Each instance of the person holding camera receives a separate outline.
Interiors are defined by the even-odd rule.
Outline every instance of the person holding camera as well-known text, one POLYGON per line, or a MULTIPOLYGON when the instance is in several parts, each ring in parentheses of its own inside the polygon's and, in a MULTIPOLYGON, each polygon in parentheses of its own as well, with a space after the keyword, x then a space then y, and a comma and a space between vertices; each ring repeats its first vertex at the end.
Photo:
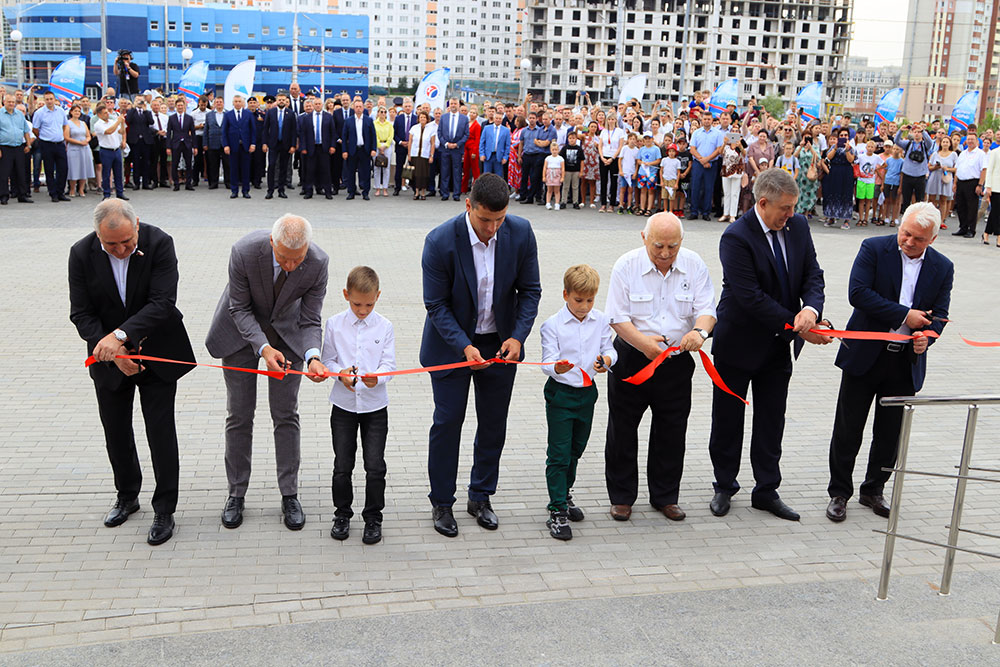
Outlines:
POLYGON ((912 198, 915 202, 924 202, 929 169, 930 155, 936 150, 937 146, 933 138, 925 131, 923 123, 919 123, 909 124, 900 129, 895 135, 894 142, 903 149, 903 163, 900 188, 901 192, 901 207, 909 207, 912 198), (909 138, 904 138, 905 133, 909 138))
POLYGON ((123 48, 118 53, 118 57, 115 61, 114 66, 114 73, 118 78, 118 88, 119 96, 127 99, 131 101, 139 92, 139 67, 132 62, 132 52, 123 48))

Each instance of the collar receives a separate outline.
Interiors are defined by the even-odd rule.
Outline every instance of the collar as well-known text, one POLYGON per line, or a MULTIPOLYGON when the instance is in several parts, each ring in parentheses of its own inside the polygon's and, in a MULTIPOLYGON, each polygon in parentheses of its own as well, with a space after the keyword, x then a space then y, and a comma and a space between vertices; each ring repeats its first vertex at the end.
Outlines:
MULTIPOLYGON (((766 239, 769 231, 782 231, 780 230, 771 230, 764 222, 756 204, 753 206, 753 211, 759 224, 764 233, 766 239)), ((787 224, 786 226, 783 230, 787 229, 787 224)))
MULTIPOLYGON (((470 245, 473 246, 483 242, 480 240, 471 224, 470 218, 468 212, 466 212, 465 219, 470 240, 470 245)), ((496 241, 496 234, 483 244, 487 247, 490 247, 490 244, 496 241)))
POLYGON ((574 314, 569 310, 568 305, 564 304, 561 312, 562 316, 562 323, 567 324, 574 322, 581 323, 595 320, 596 318, 592 309, 587 315, 584 320, 578 320, 574 314))
POLYGON ((348 317, 352 326, 356 327, 361 326, 368 326, 370 319, 373 313, 369 313, 367 317, 363 319, 359 318, 348 308, 349 313, 348 317))
POLYGON ((131 258, 131 256, 135 255, 138 250, 138 245, 135 247, 128 257, 121 259, 117 258, 106 250, 98 238, 98 243, 101 249, 107 256, 113 260, 119 261, 123 261, 127 260, 131 258))
POLYGON ((687 272, 678 265, 676 257, 667 274, 661 274, 649 257, 648 250, 643 245, 640 262, 642 270, 640 275, 644 275, 652 271, 662 276, 668 275, 675 270, 681 273, 685 273, 687 272))
POLYGON ((898 247, 899 251, 904 263, 922 263, 925 258, 927 249, 925 248, 924 252, 919 256, 915 258, 911 258, 907 256, 901 247, 898 247))

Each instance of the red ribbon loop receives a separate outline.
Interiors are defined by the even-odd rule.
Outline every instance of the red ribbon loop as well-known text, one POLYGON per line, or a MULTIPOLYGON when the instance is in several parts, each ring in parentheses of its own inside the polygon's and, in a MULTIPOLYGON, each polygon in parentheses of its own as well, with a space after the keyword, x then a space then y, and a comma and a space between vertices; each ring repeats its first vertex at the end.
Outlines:
MULTIPOLYGON (((651 378, 657 369, 673 352, 680 351, 680 347, 674 346, 663 350, 656 358, 635 374, 623 381, 635 385, 642 384, 651 378)), ((737 398, 749 406, 748 401, 731 390, 724 382, 708 356, 703 350, 698 349, 704 370, 709 375, 714 385, 724 392, 737 398)))
MULTIPOLYGON (((810 329, 809 332, 820 335, 839 339, 858 340, 874 340, 892 342, 900 342, 912 340, 922 337, 935 338, 939 338, 940 334, 933 330, 927 330, 918 332, 914 334, 901 334, 889 332, 858 331, 848 330, 826 329, 810 329)), ((792 325, 785 323, 785 330, 791 330, 795 328, 792 325)))

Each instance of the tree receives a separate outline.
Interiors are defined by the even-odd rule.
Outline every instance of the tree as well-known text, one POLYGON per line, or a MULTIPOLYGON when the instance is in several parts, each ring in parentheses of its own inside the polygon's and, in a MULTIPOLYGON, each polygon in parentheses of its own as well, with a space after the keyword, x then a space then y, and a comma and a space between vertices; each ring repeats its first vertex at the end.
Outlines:
POLYGON ((996 131, 1000 129, 1000 116, 998 116, 991 111, 987 111, 982 119, 977 125, 980 132, 989 129, 996 131))
POLYGON ((785 107, 784 101, 780 97, 773 95, 769 95, 761 100, 760 103, 768 113, 772 116, 779 118, 784 117, 785 107))

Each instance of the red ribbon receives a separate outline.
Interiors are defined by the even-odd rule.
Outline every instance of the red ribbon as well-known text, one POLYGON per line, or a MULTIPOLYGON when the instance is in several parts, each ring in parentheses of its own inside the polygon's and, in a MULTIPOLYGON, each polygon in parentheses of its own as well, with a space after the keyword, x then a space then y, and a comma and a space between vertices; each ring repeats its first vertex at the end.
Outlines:
MULTIPOLYGON (((672 353, 681 350, 677 345, 664 350, 654 359, 637 373, 623 381, 635 385, 642 384, 651 378, 656 370, 672 353)), ((708 356, 703 350, 698 349, 704 369, 711 379, 714 385, 724 392, 737 398, 749 406, 748 401, 731 390, 724 382, 708 356)))
MULTIPOLYGON (((895 342, 907 341, 922 337, 935 338, 939 338, 940 334, 933 330, 927 330, 908 335, 888 332, 857 331, 849 330, 825 329, 810 329, 808 332, 824 336, 841 339, 858 340, 873 340, 895 342)), ((785 330, 791 330, 795 328, 792 325, 785 323, 785 330)))
POLYGON ((963 336, 959 335, 962 341, 971 346, 976 347, 980 347, 984 348, 991 347, 1000 347, 1000 342, 988 342, 974 341, 967 339, 963 336))

